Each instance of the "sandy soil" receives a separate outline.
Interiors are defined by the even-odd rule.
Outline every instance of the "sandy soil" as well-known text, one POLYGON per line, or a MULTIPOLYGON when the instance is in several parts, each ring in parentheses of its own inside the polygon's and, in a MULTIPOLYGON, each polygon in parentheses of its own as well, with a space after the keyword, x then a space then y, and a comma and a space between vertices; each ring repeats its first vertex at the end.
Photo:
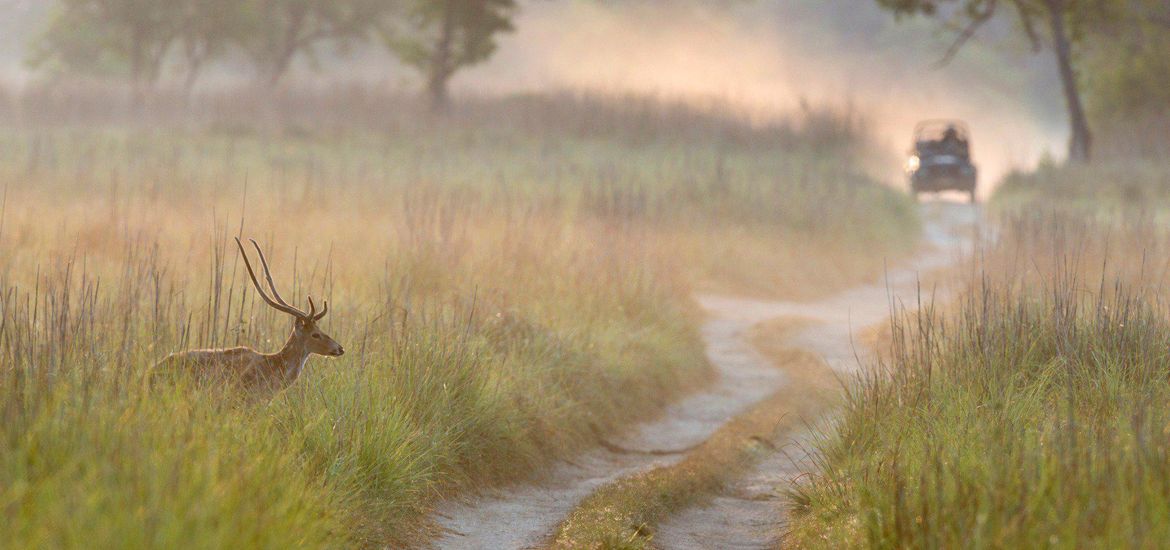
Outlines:
MULTIPOLYGON (((869 353, 859 345, 859 330, 887 320, 892 301, 913 307, 919 300, 918 279, 920 273, 943 267, 953 262, 973 239, 978 212, 975 207, 948 203, 928 203, 921 206, 929 249, 908 265, 887 273, 887 284, 860 287, 822 301, 810 303, 763 303, 726 299, 719 300, 719 309, 726 311, 752 311, 752 317, 795 315, 818 322, 800 330, 789 339, 787 344, 817 353, 836 371, 846 373, 854 371, 869 353)), ((778 451, 764 458, 750 471, 705 505, 687 510, 660 524, 653 542, 657 547, 667 549, 736 549, 777 547, 785 527, 784 491, 791 481, 809 467, 806 451, 809 445, 808 434, 798 434, 778 451)), ((928 301, 930 289, 923 288, 921 300, 928 301)))
MULTIPOLYGON (((507 488, 442 504, 435 515, 444 533, 434 544, 441 549, 515 549, 538 547, 580 500, 600 486, 626 475, 680 460, 684 451, 703 441, 728 420, 777 390, 785 381, 783 375, 747 342, 748 330, 757 323, 779 317, 796 316, 820 322, 797 332, 790 344, 817 352, 835 369, 847 372, 856 368, 855 331, 885 319, 892 301, 917 302, 917 273, 948 265, 957 255, 956 248, 969 241, 970 230, 964 230, 977 219, 978 211, 969 206, 947 203, 922 204, 929 250, 905 267, 888 273, 888 283, 860 287, 821 301, 804 303, 772 302, 703 295, 698 300, 710 315, 702 330, 708 356, 719 376, 710 388, 670 406, 660 420, 638 425, 608 448, 597 449, 557 466, 543 483, 507 488)), ((709 506, 686 511, 660 527, 654 543, 663 548, 750 548, 770 546, 782 520, 776 513, 783 484, 800 470, 786 453, 776 453, 709 506)))
POLYGON ((670 406, 658 421, 638 425, 622 437, 611 440, 613 449, 597 449, 558 466, 546 481, 538 484, 509 488, 457 502, 449 502, 438 508, 437 519, 445 533, 436 543, 437 547, 451 549, 512 549, 538 546, 579 501, 602 485, 629 474, 678 461, 686 451, 705 440, 724 423, 775 391, 784 382, 782 373, 746 342, 746 332, 754 324, 767 319, 768 310, 739 312, 737 303, 704 298, 700 301, 712 314, 702 330, 709 358, 718 372, 718 379, 711 387, 670 406))

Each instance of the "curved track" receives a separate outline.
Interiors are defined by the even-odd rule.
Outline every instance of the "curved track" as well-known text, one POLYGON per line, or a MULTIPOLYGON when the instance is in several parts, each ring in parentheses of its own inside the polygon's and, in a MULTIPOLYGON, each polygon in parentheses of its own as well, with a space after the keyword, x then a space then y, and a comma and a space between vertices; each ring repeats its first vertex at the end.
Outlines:
MULTIPOLYGON (((918 302, 917 274, 945 266, 958 257, 958 249, 971 240, 979 212, 970 206, 947 203, 929 203, 921 206, 929 249, 903 268, 889 271, 884 284, 862 286, 817 302, 774 302, 703 295, 698 301, 710 315, 702 330, 710 360, 719 376, 710 388, 671 405, 657 421, 640 424, 608 448, 599 448, 557 466, 543 482, 503 489, 440 505, 436 515, 444 534, 435 542, 437 547, 455 549, 499 549, 538 547, 580 500, 599 487, 622 476, 680 460, 684 451, 705 440, 724 423, 781 387, 785 377, 749 344, 745 334, 753 325, 773 318, 793 316, 818 321, 795 335, 790 344, 819 353, 831 367, 844 373, 857 368, 857 348, 853 345, 855 330, 881 322, 889 313, 892 300, 910 304, 918 302)), ((751 548, 771 546, 783 522, 777 501, 784 483, 800 471, 787 453, 778 452, 764 459, 759 466, 707 506, 685 511, 661 526, 654 543, 661 548, 751 548)))
MULTIPOLYGON (((926 236, 931 248, 907 266, 888 272, 885 284, 859 287, 818 302, 764 304, 723 299, 719 305, 724 310, 757 310, 752 315, 772 317, 794 316, 816 321, 794 335, 787 344, 816 353, 835 371, 846 373, 855 371, 868 352, 855 343, 857 330, 880 323, 888 318, 892 302, 909 306, 928 299, 929 289, 919 289, 918 278, 920 273, 944 267, 957 259, 960 252, 974 239, 978 212, 974 207, 947 203, 922 204, 926 236)), ((654 540, 656 546, 667 549, 754 548, 778 547, 786 522, 783 503, 784 488, 807 467, 806 434, 799 434, 778 451, 766 456, 750 471, 705 505, 686 510, 660 525, 654 540)))

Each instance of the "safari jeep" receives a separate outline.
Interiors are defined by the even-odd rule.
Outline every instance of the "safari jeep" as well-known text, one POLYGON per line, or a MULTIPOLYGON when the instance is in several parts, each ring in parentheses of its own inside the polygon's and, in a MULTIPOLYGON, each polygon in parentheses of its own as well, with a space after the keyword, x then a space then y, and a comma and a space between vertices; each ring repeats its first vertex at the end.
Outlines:
POLYGON ((911 191, 916 198, 926 192, 958 191, 966 193, 971 203, 976 201, 977 168, 971 160, 968 128, 961 121, 947 120, 935 120, 918 123, 914 133, 914 144, 905 166, 910 182, 911 191))

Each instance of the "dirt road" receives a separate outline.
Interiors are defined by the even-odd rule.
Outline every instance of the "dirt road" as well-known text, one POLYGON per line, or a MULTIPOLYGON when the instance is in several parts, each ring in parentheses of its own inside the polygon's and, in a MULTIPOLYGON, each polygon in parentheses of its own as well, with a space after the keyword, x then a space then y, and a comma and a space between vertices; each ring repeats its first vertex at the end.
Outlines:
MULTIPOLYGON (((821 301, 804 303, 774 302, 713 296, 700 296, 700 302, 710 315, 702 330, 709 358, 719 374, 713 387, 670 406, 659 421, 639 425, 624 437, 613 441, 615 449, 597 449, 557 467, 544 483, 510 488, 442 505, 436 516, 445 533, 435 545, 449 549, 526 548, 538 546, 581 499, 602 485, 625 475, 680 460, 683 452, 706 439, 725 422, 784 385, 784 376, 748 343, 745 335, 753 325, 773 318, 794 316, 817 321, 794 336, 790 344, 819 353, 832 368, 845 372, 857 369, 856 331, 882 321, 888 315, 891 298, 910 304, 917 301, 916 281, 919 273, 944 266, 958 256, 957 249, 969 241, 978 213, 971 206, 947 203, 928 203, 921 206, 927 250, 908 265, 889 271, 886 283, 862 286, 821 301)), ((769 546, 782 523, 777 502, 783 484, 797 472, 785 453, 775 453, 708 506, 685 511, 661 526, 654 542, 661 548, 752 548, 769 546)))
MULTIPOLYGON (((948 203, 929 203, 921 205, 928 250, 907 265, 889 271, 885 284, 859 287, 821 301, 808 303, 766 303, 725 298, 707 298, 703 305, 715 311, 740 312, 752 319, 794 316, 815 321, 792 337, 787 344, 817 353, 836 371, 846 373, 856 370, 869 352, 857 343, 857 331, 882 322, 888 317, 892 300, 911 307, 919 301, 918 277, 920 273, 943 267, 956 260, 962 248, 973 240, 978 211, 974 207, 948 203)), ((789 481, 800 473, 804 462, 801 442, 793 441, 760 461, 755 468, 706 505, 686 510, 660 525, 654 541, 657 547, 670 549, 751 548, 774 548, 784 528, 783 491, 789 481)))

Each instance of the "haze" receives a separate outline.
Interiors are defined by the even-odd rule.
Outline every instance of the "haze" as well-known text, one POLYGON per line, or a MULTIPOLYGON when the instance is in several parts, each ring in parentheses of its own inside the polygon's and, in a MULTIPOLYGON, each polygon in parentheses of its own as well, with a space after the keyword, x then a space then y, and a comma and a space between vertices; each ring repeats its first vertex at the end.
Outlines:
MULTIPOLYGON (((618 2, 564 1, 523 3, 514 34, 503 35, 497 55, 455 77, 452 88, 463 94, 495 94, 567 89, 651 93, 670 98, 731 101, 761 118, 789 113, 805 102, 820 106, 847 106, 864 117, 878 141, 900 156, 909 144, 909 134, 916 121, 933 118, 962 118, 973 128, 975 153, 983 170, 983 194, 1009 169, 1030 167, 1043 155, 1061 156, 1066 138, 1059 97, 1048 92, 1057 86, 1055 72, 1047 57, 1033 55, 1003 29, 987 29, 947 67, 935 66, 951 37, 934 21, 919 19, 898 23, 870 2, 826 2, 810 0, 711 3, 654 1, 618 2)), ((380 50, 358 50, 336 58, 325 52, 332 69, 322 73, 302 61, 294 68, 294 78, 301 81, 373 82, 405 89, 418 87, 416 76, 380 50)), ((4 0, 6 19, 0 22, 0 61, 7 82, 19 84, 35 77, 22 66, 23 48, 47 10, 48 2, 40 0, 4 0)), ((200 86, 205 87, 242 85, 252 76, 245 63, 220 62, 200 86)), ((900 183, 898 159, 892 157, 884 176, 900 183)))

